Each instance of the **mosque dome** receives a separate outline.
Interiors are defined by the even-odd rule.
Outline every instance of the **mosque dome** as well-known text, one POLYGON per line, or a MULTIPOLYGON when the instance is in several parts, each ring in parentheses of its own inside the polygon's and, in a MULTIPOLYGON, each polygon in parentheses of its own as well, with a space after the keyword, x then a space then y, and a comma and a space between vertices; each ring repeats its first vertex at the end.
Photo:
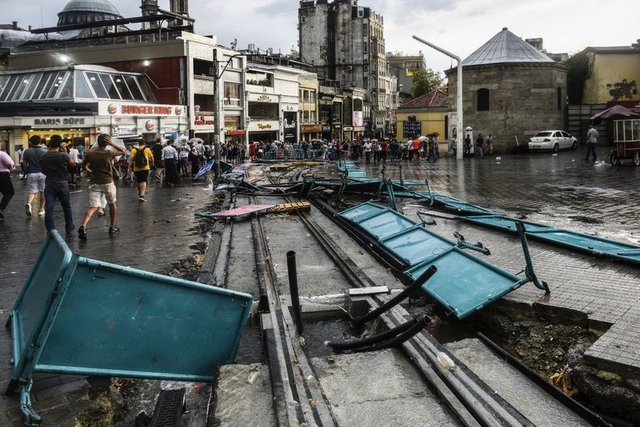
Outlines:
POLYGON ((58 25, 68 25, 88 23, 114 19, 119 19, 123 17, 109 0, 71 0, 66 5, 61 12, 58 13, 58 25))

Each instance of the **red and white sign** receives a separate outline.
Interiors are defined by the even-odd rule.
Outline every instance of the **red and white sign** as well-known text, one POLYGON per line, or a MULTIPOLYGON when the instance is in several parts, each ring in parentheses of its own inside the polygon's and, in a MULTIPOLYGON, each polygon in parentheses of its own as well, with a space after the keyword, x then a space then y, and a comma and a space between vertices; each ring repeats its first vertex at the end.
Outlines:
POLYGON ((185 110, 183 106, 152 104, 121 103, 115 102, 111 102, 107 103, 101 102, 99 105, 99 112, 101 115, 134 116, 150 116, 171 117, 184 116, 185 110))

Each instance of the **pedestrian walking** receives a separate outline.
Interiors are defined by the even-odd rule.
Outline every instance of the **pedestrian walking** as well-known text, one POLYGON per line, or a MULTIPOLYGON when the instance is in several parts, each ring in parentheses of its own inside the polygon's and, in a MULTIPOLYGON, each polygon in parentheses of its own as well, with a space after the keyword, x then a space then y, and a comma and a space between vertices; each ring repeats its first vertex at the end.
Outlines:
POLYGON ((480 133, 476 139, 475 150, 475 157, 478 158, 482 159, 484 156, 483 145, 484 147, 484 138, 482 134, 480 133))
POLYGON ((169 187, 173 184, 174 185, 178 185, 178 173, 177 168, 178 156, 179 156, 177 151, 173 145, 173 140, 169 139, 166 146, 162 150, 162 159, 164 163, 165 171, 165 175, 162 187, 169 187))
POLYGON ((70 201, 70 194, 68 184, 68 171, 70 165, 74 165, 73 161, 66 152, 61 151, 62 139, 61 135, 53 134, 50 139, 48 151, 41 157, 39 162, 42 172, 46 176, 44 189, 45 207, 45 225, 47 232, 55 228, 55 205, 56 199, 60 201, 63 211, 65 222, 65 230, 68 236, 75 228, 72 216, 72 211, 70 201))
POLYGON ((591 124, 586 136, 587 153, 585 159, 585 160, 589 160, 590 155, 592 154, 594 162, 596 161, 596 151, 595 149, 599 139, 599 133, 595 128, 593 124, 591 124))
POLYGON ((0 140, 0 192, 2 195, 2 200, 0 200, 0 220, 4 220, 4 212, 9 202, 15 193, 11 179, 11 173, 14 168, 15 170, 15 162, 11 158, 4 150, 4 142, 0 140))
POLYGON ((75 165, 69 168, 69 182, 70 188, 75 188, 77 184, 77 177, 78 173, 77 170, 80 166, 81 162, 79 158, 79 152, 77 148, 70 142, 68 146, 68 153, 71 159, 74 161, 75 165))
POLYGON ((18 148, 17 152, 18 158, 18 164, 20 165, 21 169, 20 179, 22 180, 26 180, 27 178, 27 174, 23 161, 24 148, 23 145, 19 145, 18 148))
POLYGON ((139 202, 146 202, 145 196, 149 172, 153 166, 154 162, 154 158, 150 149, 145 144, 145 140, 140 140, 138 146, 132 149, 130 158, 129 171, 133 171, 136 179, 138 190, 139 202))
POLYGON ((468 135, 464 138, 463 153, 463 157, 469 157, 471 154, 471 140, 470 135, 468 135))
POLYGON ((154 175, 157 182, 162 182, 164 174, 164 164, 162 160, 162 152, 163 146, 161 138, 157 138, 154 145, 153 144, 152 150, 153 156, 155 160, 154 165, 154 171, 155 171, 154 175))
POLYGON ((493 138, 491 133, 488 133, 490 134, 486 137, 485 142, 486 150, 488 155, 491 156, 493 155, 493 138))
POLYGON ((37 193, 39 200, 39 205, 38 216, 44 216, 46 203, 44 195, 45 183, 46 175, 41 171, 40 161, 42 157, 48 151, 42 145, 42 140, 40 136, 36 135, 32 135, 29 139, 29 147, 23 154, 23 164, 27 174, 27 197, 25 207, 25 212, 27 217, 32 217, 32 203, 37 193))
POLYGON ((87 226, 89 221, 93 215, 101 206, 101 197, 105 197, 109 208, 110 216, 110 221, 109 235, 112 236, 116 234, 120 231, 116 222, 117 215, 116 196, 116 187, 113 180, 112 164, 115 157, 125 155, 125 149, 116 145, 108 134, 99 134, 97 141, 97 146, 89 151, 86 155, 84 161, 85 171, 91 174, 91 183, 88 188, 89 190, 89 207, 78 230, 78 236, 80 240, 87 240, 87 226), (114 150, 107 149, 108 146, 112 147, 114 150))

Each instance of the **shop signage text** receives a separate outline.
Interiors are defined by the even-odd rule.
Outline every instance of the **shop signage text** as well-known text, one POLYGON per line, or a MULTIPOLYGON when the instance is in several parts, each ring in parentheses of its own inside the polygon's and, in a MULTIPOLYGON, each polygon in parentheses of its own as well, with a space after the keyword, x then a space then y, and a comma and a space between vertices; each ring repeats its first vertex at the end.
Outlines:
POLYGON ((215 124, 213 118, 214 117, 206 116, 195 116, 194 121, 194 125, 213 125, 215 124))
POLYGON ((171 107, 162 106, 142 105, 121 105, 121 114, 137 114, 160 115, 172 115, 173 111, 171 107))
POLYGON ((263 129, 270 129, 272 128, 271 124, 258 124, 258 128, 262 130, 263 129))
POLYGON ((85 118, 63 117, 55 117, 53 118, 48 118, 34 119, 34 126, 64 126, 85 125, 85 118))

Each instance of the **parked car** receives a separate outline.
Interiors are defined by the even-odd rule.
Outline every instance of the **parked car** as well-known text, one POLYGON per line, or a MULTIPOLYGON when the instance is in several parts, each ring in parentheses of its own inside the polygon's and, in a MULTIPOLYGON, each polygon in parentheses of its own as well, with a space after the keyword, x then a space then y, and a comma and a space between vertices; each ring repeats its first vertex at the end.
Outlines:
POLYGON ((533 151, 552 150, 553 152, 557 152, 562 149, 570 149, 575 150, 578 144, 578 140, 567 132, 560 130, 547 130, 538 132, 535 136, 530 138, 528 145, 529 150, 533 151))

